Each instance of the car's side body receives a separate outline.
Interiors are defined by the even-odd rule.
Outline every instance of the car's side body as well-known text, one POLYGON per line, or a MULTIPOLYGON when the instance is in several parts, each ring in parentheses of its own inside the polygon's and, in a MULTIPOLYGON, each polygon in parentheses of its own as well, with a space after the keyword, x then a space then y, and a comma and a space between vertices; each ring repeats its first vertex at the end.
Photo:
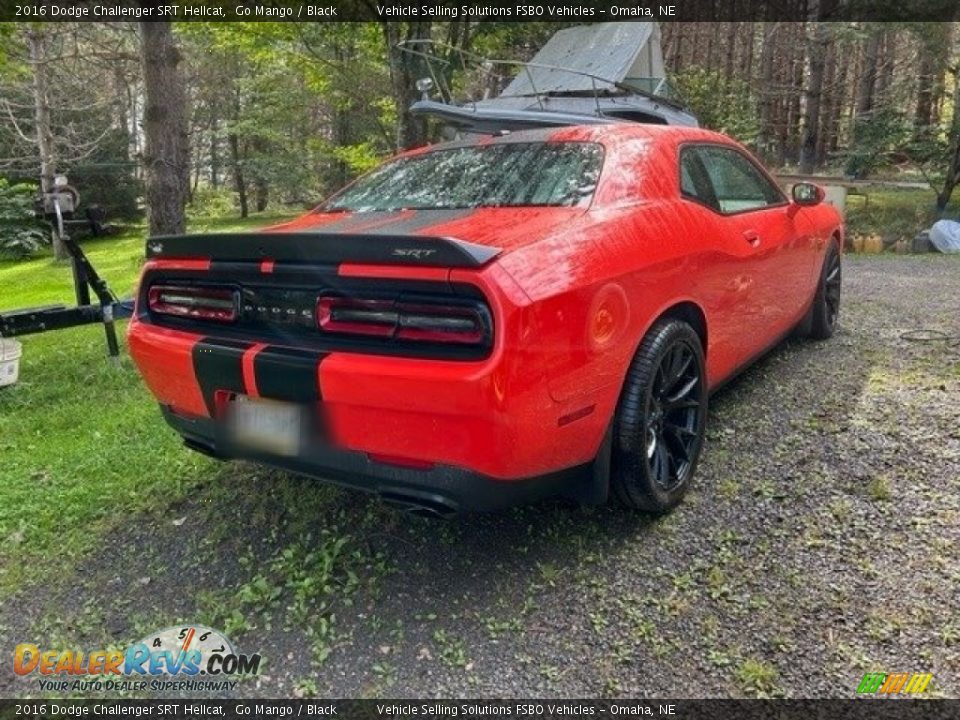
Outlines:
POLYGON ((492 207, 454 211, 414 210, 383 213, 312 213, 263 233, 256 253, 226 262, 207 246, 194 253, 187 242, 168 241, 146 264, 129 336, 131 354, 169 421, 193 447, 219 456, 244 456, 380 493, 400 502, 451 509, 495 507, 544 492, 567 491, 595 499, 604 495, 593 472, 577 487, 573 471, 595 467, 631 361, 642 339, 657 319, 671 313, 690 322, 702 339, 708 386, 713 389, 791 331, 810 309, 827 246, 842 243, 841 217, 828 205, 801 206, 786 199, 760 209, 725 213, 681 192, 681 157, 689 148, 716 147, 747 153, 726 137, 702 129, 624 124, 522 132, 481 142, 599 143, 604 152, 603 168, 589 205, 570 207, 492 207), (452 355, 346 343, 340 338, 270 325, 270 332, 156 316, 147 305, 150 285, 168 282, 217 286, 334 288, 344 294, 411 289, 449 298, 476 298, 491 316, 489 344, 473 354, 452 355), (322 410, 327 443, 310 444, 292 458, 243 452, 223 441, 221 411, 234 394, 306 403, 322 410), (488 259, 440 264, 419 246, 404 248, 406 239, 492 249, 488 259), (309 234, 345 235, 341 262, 311 262, 309 234), (363 243, 379 238, 385 254, 356 253, 363 243))

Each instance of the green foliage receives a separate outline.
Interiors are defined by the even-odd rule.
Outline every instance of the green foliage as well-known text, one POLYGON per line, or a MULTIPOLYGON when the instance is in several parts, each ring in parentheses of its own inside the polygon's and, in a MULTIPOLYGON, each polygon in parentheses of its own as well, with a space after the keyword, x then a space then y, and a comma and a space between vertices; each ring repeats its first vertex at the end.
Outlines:
POLYGON ((382 154, 369 142, 363 142, 353 145, 332 148, 333 155, 345 164, 353 174, 360 174, 366 172, 374 168, 382 160, 382 154))
POLYGON ((936 127, 926 127, 918 130, 911 138, 905 149, 911 160, 923 173, 932 184, 936 184, 942 181, 946 169, 944 160, 949 156, 950 148, 949 138, 936 127))
POLYGON ((223 187, 214 188, 211 184, 202 183, 193 191, 191 199, 187 209, 187 216, 193 218, 224 218, 231 215, 235 215, 237 211, 236 194, 233 190, 223 187))
POLYGON ((854 142, 847 154, 845 173, 854 177, 863 178, 888 163, 893 152, 908 142, 910 134, 910 126, 904 113, 895 107, 885 106, 856 121, 854 131, 854 142))
POLYGON ((0 71, 7 70, 9 63, 8 48, 13 41, 14 27, 12 23, 0 23, 0 71))
MULTIPOLYGON (((188 23, 178 27, 189 67, 194 75, 194 146, 205 173, 209 167, 234 195, 233 206, 239 207, 236 179, 242 177, 251 211, 265 203, 311 205, 371 167, 392 150, 396 112, 393 103, 382 30, 377 23, 230 23, 188 23)), ((218 215, 226 208, 221 196, 210 209, 211 196, 203 192, 192 208, 193 214, 218 215)))
POLYGON ((671 79, 673 85, 703 126, 729 135, 746 144, 753 143, 759 132, 759 120, 756 100, 747 81, 735 77, 727 81, 720 72, 698 67, 691 67, 674 75, 671 79))
POLYGON ((128 157, 127 144, 128 138, 127 133, 114 129, 107 134, 92 155, 66 170, 71 184, 81 193, 81 211, 95 205, 105 210, 107 222, 140 220, 144 215, 139 200, 143 191, 142 184, 134 175, 136 163, 128 157))
POLYGON ((4 178, 0 178, 0 255, 16 258, 26 257, 36 252, 49 242, 49 233, 41 222, 34 218, 33 202, 37 191, 36 186, 25 183, 11 184, 4 178))

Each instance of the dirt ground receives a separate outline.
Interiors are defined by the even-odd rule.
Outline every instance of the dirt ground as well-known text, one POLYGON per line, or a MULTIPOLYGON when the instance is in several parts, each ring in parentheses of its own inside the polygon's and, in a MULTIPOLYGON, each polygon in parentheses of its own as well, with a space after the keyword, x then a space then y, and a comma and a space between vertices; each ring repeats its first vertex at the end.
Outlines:
MULTIPOLYGON (((197 621, 225 630, 241 650, 265 655, 262 673, 237 685, 239 696, 423 697, 438 696, 851 697, 865 672, 933 672, 930 695, 960 697, 960 343, 911 333, 928 328, 960 339, 960 257, 847 257, 840 332, 829 342, 785 342, 712 399, 706 446, 695 485, 683 506, 660 520, 614 508, 580 509, 556 501, 499 514, 436 522, 397 514, 370 498, 247 465, 229 465, 197 490, 148 516, 116 518, 116 531, 70 575, 4 599, 0 608, 0 645, 8 657, 15 642, 32 641, 51 647, 120 647, 158 628, 197 621)), ((6 663, 0 671, 0 695, 39 694, 35 680, 17 681, 6 663)))

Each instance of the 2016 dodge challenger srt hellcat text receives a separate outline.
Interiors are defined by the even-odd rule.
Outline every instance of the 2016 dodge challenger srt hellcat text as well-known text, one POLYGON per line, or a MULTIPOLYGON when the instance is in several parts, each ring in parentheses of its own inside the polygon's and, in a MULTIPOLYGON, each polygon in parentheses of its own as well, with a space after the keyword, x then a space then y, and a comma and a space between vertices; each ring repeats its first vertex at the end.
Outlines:
POLYGON ((703 444, 708 393, 792 331, 827 339, 834 331, 840 304, 842 221, 817 186, 801 182, 788 198, 745 148, 721 134, 695 128, 621 123, 518 131, 442 144, 402 154, 359 179, 306 216, 256 233, 150 238, 129 338, 130 351, 165 417, 191 448, 219 458, 250 459, 378 494, 397 506, 439 514, 500 507, 554 493, 597 504, 612 495, 628 506, 656 513, 671 510, 688 489, 703 444))

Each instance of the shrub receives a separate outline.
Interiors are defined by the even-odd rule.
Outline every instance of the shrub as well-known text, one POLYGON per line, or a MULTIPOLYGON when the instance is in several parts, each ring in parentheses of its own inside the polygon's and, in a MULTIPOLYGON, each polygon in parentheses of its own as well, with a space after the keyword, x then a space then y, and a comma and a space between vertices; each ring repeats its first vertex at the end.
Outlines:
POLYGON ((49 230, 45 224, 35 218, 33 206, 37 190, 36 186, 26 183, 10 184, 5 178, 0 178, 0 254, 10 257, 19 258, 28 256, 36 252, 50 241, 49 230))
POLYGON ((140 221, 144 213, 139 201, 143 192, 142 183, 133 175, 136 164, 125 155, 127 138, 124 133, 113 131, 103 139, 95 152, 81 163, 65 169, 71 185, 79 191, 82 203, 80 213, 94 205, 101 207, 105 213, 107 222, 128 221, 140 221))
POLYGON ((236 198, 236 194, 232 189, 225 187, 215 188, 208 184, 200 184, 194 189, 187 211, 188 217, 207 218, 219 218, 236 215, 239 207, 236 198))
POLYGON ((910 127, 905 114, 894 107, 882 107, 868 116, 855 120, 854 141, 847 154, 845 168, 845 173, 856 178, 864 178, 889 163, 893 151, 907 143, 910 135, 910 127))
POLYGON ((726 80, 721 73, 698 67, 691 67, 673 75, 672 80, 679 94, 696 116, 702 126, 727 134, 746 144, 751 144, 757 137, 759 129, 756 101, 749 83, 737 77, 726 80))

